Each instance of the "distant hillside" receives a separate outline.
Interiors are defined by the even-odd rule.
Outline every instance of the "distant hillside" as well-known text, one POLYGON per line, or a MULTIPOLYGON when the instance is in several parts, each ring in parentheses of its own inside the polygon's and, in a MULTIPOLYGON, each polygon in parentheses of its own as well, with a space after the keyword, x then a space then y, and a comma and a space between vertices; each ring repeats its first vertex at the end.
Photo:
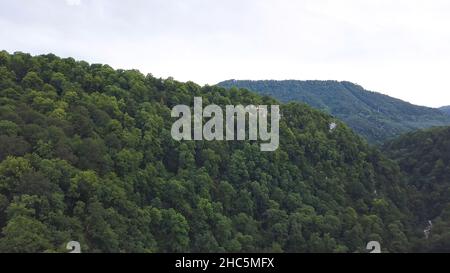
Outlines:
POLYGON ((264 95, 272 96, 284 102, 291 101, 303 102, 311 106, 328 112, 341 119, 370 142, 376 144, 382 143, 386 140, 412 130, 437 126, 450 125, 450 117, 436 109, 418 106, 378 93, 368 91, 361 87, 349 82, 327 81, 298 81, 294 80, 278 81, 271 80, 261 81, 247 81, 227 80, 217 85, 228 88, 235 87, 248 89, 264 95))
POLYGON ((438 109, 445 113, 449 115, 450 115, 450 106, 444 106, 442 107, 441 107, 438 109))

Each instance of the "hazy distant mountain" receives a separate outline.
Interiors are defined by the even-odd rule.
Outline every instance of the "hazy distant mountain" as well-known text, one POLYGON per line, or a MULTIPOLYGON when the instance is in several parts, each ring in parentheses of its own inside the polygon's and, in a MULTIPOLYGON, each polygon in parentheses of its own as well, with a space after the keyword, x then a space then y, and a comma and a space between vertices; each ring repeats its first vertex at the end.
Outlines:
POLYGON ((450 106, 444 106, 442 107, 441 107, 438 109, 445 113, 449 115, 450 115, 450 106))
POLYGON ((369 91, 360 86, 349 82, 327 81, 299 81, 295 80, 277 81, 272 80, 258 81, 227 80, 217 85, 228 88, 235 87, 248 89, 264 95, 272 96, 284 102, 293 101, 303 102, 311 106, 328 112, 341 119, 357 132, 366 138, 369 142, 377 144, 406 132, 416 129, 445 125, 450 125, 450 117, 437 109, 413 105, 407 102, 378 93, 369 91))

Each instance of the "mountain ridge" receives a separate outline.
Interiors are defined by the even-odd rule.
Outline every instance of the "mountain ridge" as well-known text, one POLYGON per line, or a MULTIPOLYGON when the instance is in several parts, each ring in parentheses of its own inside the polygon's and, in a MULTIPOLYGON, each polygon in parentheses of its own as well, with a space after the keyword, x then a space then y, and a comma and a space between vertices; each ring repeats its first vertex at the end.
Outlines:
POLYGON ((439 110, 449 115, 450 115, 450 106, 443 106, 437 109, 439 109, 439 110))
POLYGON ((388 140, 410 131, 429 127, 450 125, 450 118, 437 109, 424 106, 420 106, 383 94, 366 90, 362 86, 346 81, 326 81, 310 80, 306 81, 290 80, 279 81, 273 80, 250 81, 246 80, 228 80, 216 84, 226 88, 244 88, 265 95, 273 96, 283 102, 296 101, 305 103, 313 107, 327 112, 346 122, 349 126, 373 144, 380 144, 388 140))

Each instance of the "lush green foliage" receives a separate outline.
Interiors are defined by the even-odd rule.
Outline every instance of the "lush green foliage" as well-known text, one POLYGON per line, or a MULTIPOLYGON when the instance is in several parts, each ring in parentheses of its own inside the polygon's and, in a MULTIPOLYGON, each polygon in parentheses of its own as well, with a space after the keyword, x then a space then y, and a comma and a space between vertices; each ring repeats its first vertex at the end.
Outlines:
POLYGON ((391 157, 397 160, 400 165, 402 170, 408 178, 409 183, 414 187, 414 195, 411 196, 411 208, 415 213, 417 225, 419 228, 418 232, 425 228, 429 219, 433 225, 431 230, 429 239, 417 246, 417 251, 450 252, 450 127, 444 127, 410 133, 386 144, 383 148, 391 157))
POLYGON ((272 96, 284 102, 294 101, 303 102, 315 108, 326 111, 347 123, 351 128, 364 137, 371 143, 380 144, 387 140, 414 129, 426 128, 435 126, 450 125, 450 118, 436 109, 418 106, 381 94, 364 90, 362 87, 349 82, 325 81, 241 81, 229 80, 218 84, 219 86, 245 88, 266 95, 272 96))
POLYGON ((33 57, 27 54, 0 52, 0 252, 44 252, 64 251, 65 244, 72 240, 80 241, 84 251, 99 252, 252 252, 256 251, 291 252, 345 252, 364 251, 369 240, 380 240, 383 251, 405 251, 409 250, 407 196, 406 185, 398 167, 333 117, 303 105, 292 103, 281 106, 280 147, 276 152, 261 152, 258 143, 246 141, 174 141, 169 134, 172 123, 169 110, 176 104, 192 105, 194 96, 202 96, 205 104, 273 104, 277 101, 248 91, 207 86, 201 87, 191 82, 181 83, 170 79, 158 79, 134 70, 115 70, 106 65, 94 64, 48 55, 33 57), (337 121, 338 127, 331 132, 328 125, 337 121))

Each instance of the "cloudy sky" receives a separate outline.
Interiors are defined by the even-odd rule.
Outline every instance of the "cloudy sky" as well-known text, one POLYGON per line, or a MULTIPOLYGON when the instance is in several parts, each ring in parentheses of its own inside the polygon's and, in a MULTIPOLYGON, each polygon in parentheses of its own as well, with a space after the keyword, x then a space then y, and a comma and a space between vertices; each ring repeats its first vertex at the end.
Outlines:
POLYGON ((0 0, 0 48, 10 52, 21 51, 33 54, 53 53, 65 57, 73 57, 91 62, 107 63, 116 68, 135 68, 158 77, 172 76, 179 81, 191 80, 201 84, 214 84, 225 79, 291 79, 348 80, 359 84, 367 89, 383 93, 421 105, 434 106, 450 105, 450 1, 445 0, 206 0, 27 0, 0 0))

